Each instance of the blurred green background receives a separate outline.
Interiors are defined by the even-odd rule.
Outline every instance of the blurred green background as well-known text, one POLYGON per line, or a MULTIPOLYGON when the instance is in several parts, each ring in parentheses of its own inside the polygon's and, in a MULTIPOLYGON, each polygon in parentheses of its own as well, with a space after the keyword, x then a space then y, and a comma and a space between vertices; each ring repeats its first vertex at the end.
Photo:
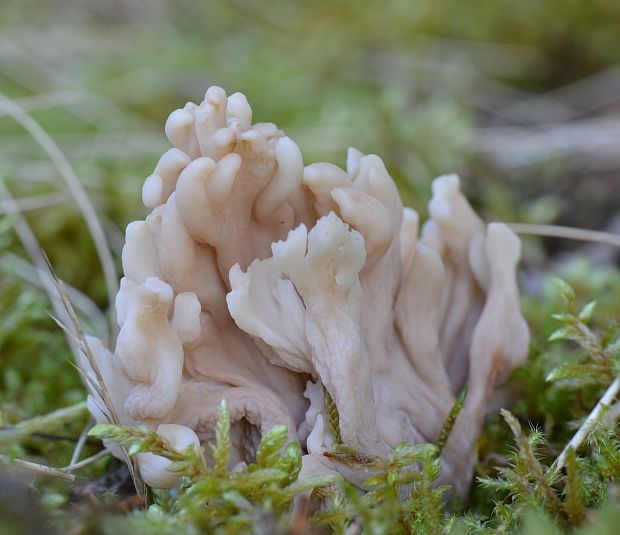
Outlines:
MULTIPOLYGON (((104 309, 107 305, 105 286, 90 234, 54 164, 29 133, 7 112, 7 101, 18 105, 40 124, 71 163, 94 204, 118 265, 125 224, 146 214, 140 202, 141 184, 167 146, 162 127, 168 114, 189 100, 200 102, 207 87, 213 84, 248 95, 256 121, 274 121, 299 143, 307 163, 322 160, 343 164, 348 145, 381 155, 400 187, 405 203, 425 212, 432 178, 443 173, 459 172, 468 195, 489 220, 554 223, 614 230, 620 185, 620 3, 616 0, 433 1, 341 0, 326 2, 271 0, 194 1, 180 0, 11 0, 0 3, 0 92, 6 97, 0 110, 0 179, 20 204, 20 210, 60 277, 104 309)), ((83 394, 62 335, 46 313, 49 308, 44 295, 28 280, 37 277, 20 259, 30 262, 13 230, 19 219, 5 193, 0 195, 0 421, 10 422, 82 399, 83 394)), ((538 270, 551 269, 557 256, 573 246, 564 242, 527 240, 524 286, 536 294, 538 270)), ((590 256, 604 263, 614 262, 613 253, 596 249, 590 256)), ((91 310, 85 317, 90 327, 102 319, 91 310)))

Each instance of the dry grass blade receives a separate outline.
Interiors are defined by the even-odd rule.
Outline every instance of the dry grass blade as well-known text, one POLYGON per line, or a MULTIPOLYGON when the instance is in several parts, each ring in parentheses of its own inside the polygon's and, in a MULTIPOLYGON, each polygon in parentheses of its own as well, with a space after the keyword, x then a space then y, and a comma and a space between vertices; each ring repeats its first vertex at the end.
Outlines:
POLYGON ((70 465, 73 465, 77 463, 88 437, 88 432, 92 426, 94 421, 91 415, 88 421, 80 435, 77 442, 73 453, 70 461, 70 465))
POLYGON ((66 472, 72 472, 78 470, 96 462, 110 455, 110 450, 105 449, 81 461, 77 462, 71 462, 69 466, 61 469, 61 471, 66 472))
MULTIPOLYGON (((103 122, 108 122, 117 118, 125 119, 130 118, 138 132, 154 132, 154 126, 142 116, 126 108, 120 108, 114 100, 107 98, 76 83, 75 77, 62 72, 44 60, 35 46, 30 50, 22 44, 13 43, 9 41, 2 41, 2 52, 9 55, 15 62, 5 62, 2 66, 1 75, 6 78, 35 93, 47 90, 43 95, 50 95, 55 93, 70 92, 76 92, 82 99, 91 105, 85 106, 63 105, 68 114, 90 125, 100 127, 103 122), (39 83, 33 83, 33 78, 29 74, 33 72, 43 76, 46 80, 42 88, 39 83), (59 90, 55 88, 67 88, 59 90)), ((113 136, 124 141, 133 152, 145 150, 148 154, 152 154, 152 145, 141 143, 137 140, 135 135, 127 136, 125 130, 121 133, 113 134, 113 136)), ((125 90, 130 90, 134 85, 117 90, 127 94, 125 90)), ((154 154, 160 154, 161 150, 157 149, 154 154)), ((140 96, 134 94, 134 99, 140 96)))
POLYGON ((620 376, 616 378, 607 389, 594 408, 587 417, 553 464, 549 470, 556 474, 563 468, 566 463, 567 456, 570 450, 577 451, 588 435, 591 431, 593 426, 599 419, 603 411, 610 406, 620 391, 620 376))
POLYGON ((43 432, 57 428, 65 423, 71 422, 83 416, 86 411, 86 403, 82 401, 74 405, 62 408, 42 416, 37 416, 21 422, 15 426, 0 430, 0 448, 4 448, 11 444, 18 442, 23 438, 28 436, 36 432, 43 432))
POLYGON ((0 459, 4 460, 14 465, 19 468, 38 475, 45 475, 63 478, 73 482, 77 478, 73 475, 62 470, 54 468, 44 465, 20 459, 11 459, 5 456, 0 456, 0 459))
POLYGON ((47 194, 37 195, 15 199, 11 202, 4 201, 0 201, 0 215, 19 213, 26 211, 31 211, 49 207, 65 203, 69 200, 69 196, 62 192, 61 192, 47 194))
MULTIPOLYGON (((509 225, 517 234, 529 234, 601 243, 613 246, 620 247, 620 235, 601 231, 593 231, 579 228, 575 228, 552 225, 520 224, 511 224, 509 225)), ((548 470, 554 475, 558 474, 566 464, 567 456, 571 450, 576 452, 589 434, 594 423, 598 420, 605 408, 610 406, 620 391, 620 377, 616 377, 566 446, 548 470)))
MULTIPOLYGON (((85 333, 83 329, 80 321, 70 300, 63 281, 59 279, 55 273, 47 256, 42 252, 50 274, 65 310, 75 330, 74 340, 78 343, 78 346, 87 359, 94 372, 103 394, 102 399, 110 411, 113 419, 113 423, 121 423, 111 401, 104 383, 103 378, 88 344, 85 333)), ((54 318, 61 327, 67 332, 71 332, 63 322, 54 318)))
POLYGON ((594 242, 601 243, 617 247, 620 247, 620 235, 602 231, 595 231, 578 228, 553 225, 511 223, 507 225, 516 233, 523 235, 533 235, 569 239, 581 241, 594 242))
MULTIPOLYGON (((96 380, 92 380, 90 376, 81 369, 82 374, 93 386, 103 402, 108 412, 110 423, 118 425, 122 424, 115 409, 99 368, 87 341, 84 331, 66 291, 63 281, 58 278, 54 271, 47 257, 45 257, 52 279, 56 287, 67 313, 73 324, 76 334, 74 335, 77 340, 78 346, 86 358, 95 376, 96 380)), ((145 493, 145 487, 140 477, 136 460, 128 455, 126 450, 122 449, 123 453, 137 492, 140 496, 145 493)), ((68 329, 59 322, 59 325, 66 330, 68 329)))
MULTIPOLYGON (((29 96, 14 100, 21 108, 27 111, 34 111, 67 106, 83 103, 88 101, 88 97, 81 92, 74 90, 63 90, 29 96)), ((0 116, 7 115, 7 112, 1 112, 0 116)))
POLYGON ((79 462, 73 463, 66 467, 60 469, 37 463, 20 459, 12 459, 4 455, 0 456, 0 459, 13 465, 19 468, 38 475, 42 475, 58 477, 72 481, 76 480, 76 476, 71 473, 94 463, 110 455, 110 452, 105 449, 79 462))
MULTIPOLYGON (((93 328, 97 336, 109 345, 110 339, 109 327, 107 319, 95 303, 85 294, 70 285, 66 285, 66 289, 69 297, 74 306, 83 316, 87 318, 89 326, 93 328)), ((0 256, 0 269, 36 286, 44 288, 45 280, 50 277, 46 263, 42 266, 35 266, 13 253, 8 252, 0 256)), ((56 293, 55 287, 52 284, 53 290, 53 297, 60 305, 60 301, 56 293)), ((55 311, 57 315, 59 311, 55 311)))
MULTIPOLYGON (((16 210, 13 215, 14 221, 14 229, 21 243, 32 261, 40 270, 40 281, 56 314, 65 321, 69 319, 60 302, 55 290, 54 284, 47 271, 47 263, 35 235, 24 217, 16 210)), ((0 176, 0 196, 5 198, 4 204, 15 207, 15 200, 0 176)), ((66 336, 77 363, 78 356, 77 348, 70 337, 66 336)))
MULTIPOLYGON (((26 130, 48 155, 53 162, 67 186, 84 218, 92 237, 100 260, 107 289, 110 306, 110 314, 114 315, 114 301, 118 288, 118 279, 114 262, 107 241, 106 237, 95 210, 79 180, 73 168, 63 153, 47 133, 22 107, 0 92, 0 107, 26 130)), ((111 323, 113 333, 115 329, 115 322, 113 317, 111 323)))

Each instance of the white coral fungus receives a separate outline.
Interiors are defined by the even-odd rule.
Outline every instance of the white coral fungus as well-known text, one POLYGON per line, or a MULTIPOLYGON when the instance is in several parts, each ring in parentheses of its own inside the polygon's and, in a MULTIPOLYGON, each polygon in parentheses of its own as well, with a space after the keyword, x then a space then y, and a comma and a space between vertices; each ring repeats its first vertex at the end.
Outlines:
MULTIPOLYGON (((442 455, 443 477, 462 493, 468 488, 475 459, 475 444, 493 389, 526 358, 530 334, 519 309, 515 270, 520 254, 520 241, 508 227, 495 222, 486 227, 462 195, 457 175, 441 176, 434 181, 428 219, 418 236, 418 214, 402 205, 399 194, 380 157, 349 149, 346 171, 326 162, 304 167, 299 147, 272 123, 251 124, 252 111, 242 93, 227 96, 221 88, 211 86, 200 106, 190 103, 170 115, 164 131, 172 144, 143 185, 143 203, 153 210, 145 220, 129 224, 123 254, 124 275, 116 302, 120 332, 114 354, 93 340, 91 347, 122 423, 174 431, 186 446, 196 436, 204 443, 212 438, 221 399, 226 398, 231 417, 234 454, 230 465, 251 460, 260 437, 277 423, 288 426, 290 440, 299 440, 305 452, 302 475, 341 470, 349 479, 352 475, 322 455, 334 443, 326 424, 324 392, 328 392, 338 409, 341 441, 360 452, 382 456, 402 440, 411 444, 435 441, 458 393, 467 385, 469 394, 442 455)), ((152 485, 169 486, 176 480, 148 456, 142 457, 142 472, 152 485)), ((101 400, 93 392, 88 404, 99 422, 107 420, 101 400)))

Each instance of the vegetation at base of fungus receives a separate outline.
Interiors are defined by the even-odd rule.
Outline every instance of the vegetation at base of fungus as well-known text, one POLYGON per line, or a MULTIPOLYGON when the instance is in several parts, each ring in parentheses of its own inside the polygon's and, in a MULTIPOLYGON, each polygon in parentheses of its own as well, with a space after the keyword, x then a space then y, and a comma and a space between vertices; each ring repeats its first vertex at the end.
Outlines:
MULTIPOLYGON (((619 513, 620 433, 616 419, 620 406, 596 404, 611 384, 607 366, 599 365, 604 358, 612 368, 618 357, 616 329, 601 332, 593 323, 594 304, 577 307, 574 289, 560 280, 556 284, 563 301, 561 312, 553 314, 552 323, 560 326, 551 332, 548 352, 535 353, 530 363, 512 378, 514 388, 531 373, 543 373, 547 386, 539 411, 558 417, 558 401, 573 408, 578 420, 534 423, 529 432, 524 431, 520 404, 488 422, 480 446, 481 452, 494 452, 480 462, 473 494, 468 502, 460 504, 447 485, 437 484, 440 476, 439 444, 399 445, 384 459, 362 455, 341 444, 325 455, 368 474, 363 491, 335 476, 318 477, 301 482, 295 481, 301 467, 301 452, 298 443, 287 444, 286 427, 277 425, 260 442, 255 461, 244 469, 228 470, 231 451, 229 418, 226 403, 222 403, 208 463, 203 452, 193 447, 177 452, 157 432, 114 425, 98 425, 90 430, 89 437, 110 440, 126 448, 130 456, 148 451, 173 461, 171 470, 182 477, 178 489, 149 491, 143 501, 144 509, 135 508, 130 516, 102 501, 87 506, 97 518, 97 533, 194 533, 312 533, 316 532, 343 533, 462 534, 487 533, 559 534, 569 530, 574 533, 593 535, 608 533, 619 513), (585 391, 581 369, 591 370, 585 391), (559 345, 562 353, 552 356, 559 345)), ((65 413, 52 413, 42 425, 21 425, 30 432, 1 436, 18 448, 44 440, 32 433, 36 429, 50 431, 63 426, 65 413)), ((84 512, 73 518, 47 518, 62 531, 70 526, 78 531, 88 525, 84 512)), ((444 427, 448 434, 466 394, 462 394, 444 427)), ((67 484, 52 475, 39 489, 57 489, 67 484)), ((49 496, 39 500, 44 510, 54 500, 49 496)), ((524 396, 524 404, 537 402, 530 396, 524 396)))
POLYGON ((338 476, 319 476, 297 481, 302 459, 299 443, 285 444, 288 432, 284 426, 276 426, 262 438, 256 454, 256 462, 239 471, 228 469, 231 451, 229 418, 226 403, 222 402, 216 430, 216 442, 212 446, 213 463, 209 466, 201 452, 193 448, 182 451, 173 450, 163 437, 152 431, 105 424, 96 425, 88 434, 93 437, 111 440, 126 448, 130 455, 148 451, 173 461, 173 471, 184 478, 174 498, 161 491, 155 491, 151 497, 152 502, 145 514, 153 530, 158 521, 165 534, 167 525, 185 529, 189 534, 194 530, 210 532, 216 529, 223 533, 259 532, 269 528, 284 533, 292 523, 302 524, 308 528, 323 526, 336 533, 344 533, 353 525, 358 525, 369 533, 422 533, 437 534, 444 532, 444 495, 450 488, 446 485, 434 486, 441 470, 437 447, 430 444, 414 446, 399 444, 386 459, 365 456, 341 445, 330 457, 353 468, 373 473, 362 484, 369 492, 361 491, 338 476), (304 494, 302 501, 292 508, 294 499, 304 494), (315 503, 309 504, 310 493, 314 495, 315 503), (308 512, 309 507, 319 510, 308 512))
POLYGON ((261 523, 278 532, 285 532, 289 523, 290 509, 295 497, 305 492, 323 488, 336 482, 336 478, 332 476, 317 477, 302 481, 296 481, 301 467, 301 451, 298 443, 285 444, 288 432, 284 426, 276 426, 262 438, 257 450, 256 461, 240 471, 229 470, 228 466, 231 458, 230 425, 227 407, 223 400, 216 429, 216 440, 212 447, 213 464, 208 465, 202 452, 193 447, 180 452, 175 450, 157 433, 139 429, 113 425, 101 424, 94 427, 89 434, 94 437, 109 439, 125 447, 131 456, 141 452, 149 452, 173 461, 172 470, 183 478, 174 498, 161 491, 155 491, 150 498, 152 502, 145 514, 154 529, 157 524, 165 534, 168 525, 171 530, 183 529, 186 533, 219 531, 223 533, 237 533, 248 532, 261 523))

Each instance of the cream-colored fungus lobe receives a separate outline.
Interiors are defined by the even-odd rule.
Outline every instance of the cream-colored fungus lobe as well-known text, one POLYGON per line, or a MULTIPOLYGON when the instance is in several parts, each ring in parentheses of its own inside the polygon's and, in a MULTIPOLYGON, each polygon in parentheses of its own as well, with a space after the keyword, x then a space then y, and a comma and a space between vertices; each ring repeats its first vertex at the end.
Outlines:
MULTIPOLYGON (((261 436, 276 424, 286 424, 290 440, 299 440, 305 453, 301 476, 338 471, 355 482, 355 476, 322 455, 334 445, 326 421, 324 398, 327 391, 337 406, 343 443, 366 454, 384 455, 399 442, 418 443, 435 441, 458 393, 467 385, 470 394, 442 453, 443 479, 465 494, 469 486, 476 456, 475 445, 494 388, 526 359, 530 333, 520 312, 515 270, 520 254, 520 241, 509 228, 496 222, 486 226, 462 195, 457 175, 441 176, 433 182, 428 218, 418 236, 419 216, 413 209, 403 207, 396 187, 380 158, 349 149, 346 170, 327 162, 304 165, 299 147, 272 123, 252 124, 252 110, 243 94, 228 95, 219 87, 210 87, 200 105, 190 103, 170 115, 164 130, 173 147, 164 154, 142 188, 143 203, 152 210, 145 220, 129 224, 122 257, 124 273, 116 304, 120 333, 113 353, 93 338, 89 343, 122 424, 155 428, 180 448, 212 440, 220 402, 225 397, 231 417, 234 454, 230 466, 251 462, 261 436)), ((152 486, 167 487, 177 483, 164 459, 142 454, 139 461, 143 477, 152 486)), ((99 423, 107 421, 109 412, 94 391, 88 405, 99 423)), ((82 366, 92 375, 85 358, 82 366)))

